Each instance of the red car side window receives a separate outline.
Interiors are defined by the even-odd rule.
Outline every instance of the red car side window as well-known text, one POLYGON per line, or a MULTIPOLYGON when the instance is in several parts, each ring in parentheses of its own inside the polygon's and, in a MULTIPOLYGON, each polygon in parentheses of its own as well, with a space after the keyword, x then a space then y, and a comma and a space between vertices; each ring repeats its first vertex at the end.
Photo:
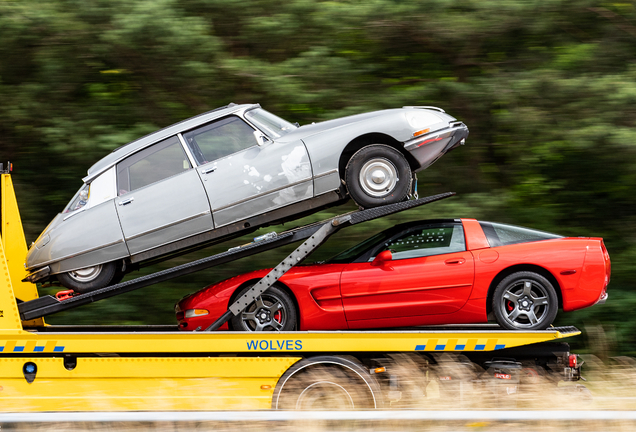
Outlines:
POLYGON ((386 242, 384 247, 377 251, 376 255, 385 250, 391 250, 393 253, 393 260, 406 259, 445 254, 455 252, 460 252, 465 250, 465 244, 463 228, 461 224, 439 224, 412 228, 401 235, 386 242))

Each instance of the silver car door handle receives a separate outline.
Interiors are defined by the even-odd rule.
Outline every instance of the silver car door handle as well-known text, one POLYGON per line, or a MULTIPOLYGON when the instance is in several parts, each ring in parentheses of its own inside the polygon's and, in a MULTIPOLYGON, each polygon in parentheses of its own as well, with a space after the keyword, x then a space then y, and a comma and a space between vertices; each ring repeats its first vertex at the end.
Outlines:
POLYGON ((134 197, 132 197, 127 199, 126 199, 119 202, 118 205, 123 206, 132 203, 133 200, 134 202, 134 197))
POLYGON ((214 172, 217 168, 218 167, 213 167, 211 168, 204 169, 200 172, 202 172, 202 174, 208 174, 214 172))

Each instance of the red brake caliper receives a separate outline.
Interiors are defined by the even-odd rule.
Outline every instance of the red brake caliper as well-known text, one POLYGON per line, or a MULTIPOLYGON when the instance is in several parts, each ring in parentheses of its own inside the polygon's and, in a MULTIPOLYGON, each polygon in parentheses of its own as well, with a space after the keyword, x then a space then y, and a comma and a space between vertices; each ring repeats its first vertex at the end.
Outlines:
POLYGON ((506 305, 509 312, 514 310, 514 306, 512 302, 511 301, 507 301, 506 305))
POLYGON ((274 316, 274 320, 275 320, 280 323, 282 318, 282 315, 280 310, 277 310, 274 316))

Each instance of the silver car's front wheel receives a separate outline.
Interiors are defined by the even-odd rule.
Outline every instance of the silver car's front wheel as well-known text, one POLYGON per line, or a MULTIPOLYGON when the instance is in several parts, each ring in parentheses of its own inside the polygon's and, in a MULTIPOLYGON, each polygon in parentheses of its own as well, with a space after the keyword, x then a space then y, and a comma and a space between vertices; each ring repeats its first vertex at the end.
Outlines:
POLYGON ((80 293, 85 293, 108 286, 113 280, 116 273, 117 267, 116 263, 112 262, 74 270, 69 272, 63 273, 57 275, 58 281, 65 287, 80 293))
POLYGON ((98 265, 96 266, 89 267, 82 269, 75 270, 68 273, 69 277, 73 279, 79 283, 86 283, 91 282, 97 278, 102 273, 103 265, 98 265))

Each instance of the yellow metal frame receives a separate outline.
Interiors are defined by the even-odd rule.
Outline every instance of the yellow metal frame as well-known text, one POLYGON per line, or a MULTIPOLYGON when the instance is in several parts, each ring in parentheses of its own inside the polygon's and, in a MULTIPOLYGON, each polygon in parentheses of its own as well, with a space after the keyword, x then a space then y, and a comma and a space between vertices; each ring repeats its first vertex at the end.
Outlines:
POLYGON ((204 357, 186 358, 182 357, 164 358, 78 358, 76 367, 70 371, 65 368, 63 358, 39 358, 0 358, 0 412, 67 411, 125 411, 132 410, 155 411, 178 410, 239 410, 270 409, 274 389, 278 380, 287 369, 300 359, 291 357, 279 358, 244 358, 234 357, 216 358, 204 357), (29 385, 23 374, 23 366, 30 361, 37 365, 36 379, 29 385))
POLYGON ((39 297, 35 285, 21 281, 25 274, 23 264, 27 250, 10 174, 1 174, 2 228, 0 247, 0 412, 37 411, 166 410, 269 409, 274 387, 285 371, 306 353, 395 352, 490 351, 559 339, 580 333, 563 334, 557 330, 534 332, 506 331, 448 331, 298 332, 280 333, 200 332, 54 332, 54 326, 42 331, 24 329, 45 326, 42 319, 26 322, 20 320, 16 298, 25 301, 39 297), (31 383, 27 382, 23 369, 30 361, 37 366, 36 379, 31 383), (76 363, 73 367, 63 362, 68 356, 76 363), (210 353, 221 354, 217 357, 209 357, 210 353))
MULTIPOLYGON (((12 296, 23 301, 32 300, 38 298, 37 285, 21 280, 27 275, 24 266, 27 251, 27 247, 12 180, 10 174, 0 174, 0 216, 2 223, 0 230, 0 238, 7 272, 2 272, 0 276, 4 275, 9 277, 12 288, 12 296)), ((35 320, 23 322, 24 327, 44 326, 44 320, 40 318, 35 320)), ((0 317, 0 328, 4 328, 2 322, 0 317)), ((0 309, 2 309, 2 303, 0 303, 0 309)))

